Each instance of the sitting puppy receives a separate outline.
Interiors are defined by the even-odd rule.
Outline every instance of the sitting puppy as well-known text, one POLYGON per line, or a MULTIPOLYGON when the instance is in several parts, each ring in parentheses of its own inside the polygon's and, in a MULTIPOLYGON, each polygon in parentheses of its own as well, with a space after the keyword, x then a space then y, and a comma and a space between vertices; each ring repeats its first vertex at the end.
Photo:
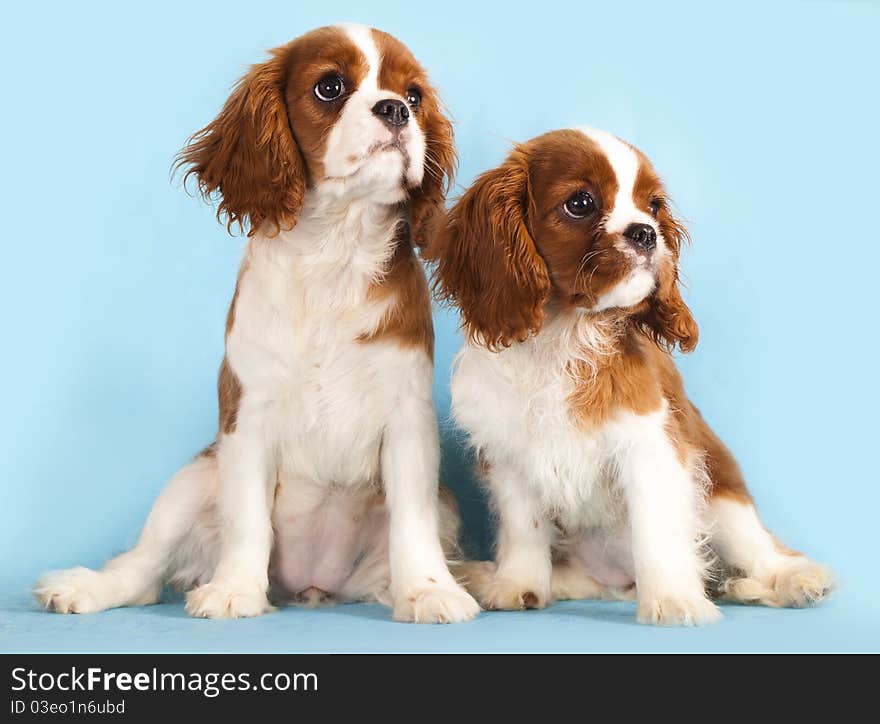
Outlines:
POLYGON ((440 538, 452 548, 458 519, 450 496, 438 496, 438 441, 432 397, 432 324, 428 284, 413 247, 421 244, 442 205, 455 162, 452 130, 423 69, 398 39, 360 25, 320 28, 276 50, 242 79, 216 119, 193 137, 178 159, 206 197, 219 195, 218 217, 248 230, 250 238, 226 323, 226 355, 219 372, 219 433, 214 443, 175 475, 156 503, 137 545, 98 571, 76 568, 47 575, 34 589, 38 600, 49 610, 80 613, 155 602, 167 581, 188 591, 187 610, 198 617, 256 616, 270 608, 267 592, 282 601, 375 600, 392 602, 395 620, 448 623, 473 618, 479 606, 450 576, 440 538))
POLYGON ((663 185, 645 155, 605 131, 582 129, 554 131, 518 146, 500 167, 481 175, 454 207, 427 255, 436 261, 435 281, 440 295, 460 307, 467 338, 452 379, 452 412, 474 446, 498 516, 497 564, 470 564, 470 588, 485 607, 499 609, 541 608, 554 599, 637 595, 639 621, 663 624, 699 624, 716 620, 720 612, 706 594, 707 585, 715 579, 715 593, 737 601, 775 606, 801 606, 821 600, 831 587, 828 570, 782 545, 761 523, 734 458, 688 399, 670 353, 676 345, 688 352, 697 344, 698 328, 679 293, 677 263, 687 231, 672 215, 663 185))

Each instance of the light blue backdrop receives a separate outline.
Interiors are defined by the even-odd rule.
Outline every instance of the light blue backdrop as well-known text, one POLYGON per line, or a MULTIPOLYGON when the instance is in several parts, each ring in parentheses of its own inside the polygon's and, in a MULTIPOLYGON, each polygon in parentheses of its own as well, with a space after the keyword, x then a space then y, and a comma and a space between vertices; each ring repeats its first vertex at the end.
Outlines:
MULTIPOLYGON (((789 543, 831 563, 842 582, 843 619, 864 615, 877 596, 878 426, 876 303, 880 240, 877 130, 880 8, 872 2, 649 3, 359 2, 155 2, 135 6, 115 3, 16 4, 3 11, 1 125, 3 238, 0 452, 0 585, 14 598, 44 568, 97 563, 130 543, 167 476, 214 436, 216 412, 214 381, 242 240, 228 237, 209 209, 169 182, 170 161, 187 136, 212 118, 247 64, 263 59, 263 51, 316 26, 349 19, 378 26, 402 38, 427 66, 457 121, 461 185, 502 159, 510 142, 576 123, 603 127, 637 144, 653 159, 691 228, 695 244, 684 256, 689 301, 702 328, 701 345, 681 363, 692 397, 739 457, 767 523, 789 543)), ((445 474, 465 505, 472 540, 484 545, 481 503, 466 474, 467 461, 446 432, 445 474)), ((459 343, 454 315, 438 312, 436 396, 441 417, 448 413, 448 367, 459 343)), ((880 646, 876 618, 860 641, 880 646)))

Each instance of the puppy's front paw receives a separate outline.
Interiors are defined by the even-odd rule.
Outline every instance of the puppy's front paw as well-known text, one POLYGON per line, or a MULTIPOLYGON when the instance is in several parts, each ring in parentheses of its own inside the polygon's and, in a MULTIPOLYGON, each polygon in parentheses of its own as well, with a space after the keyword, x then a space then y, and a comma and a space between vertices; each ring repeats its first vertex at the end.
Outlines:
POLYGON ((471 595, 454 583, 436 584, 412 589, 395 597, 393 612, 393 617, 395 621, 422 623, 453 623, 471 620, 479 613, 480 607, 471 595))
POLYGON ((230 618, 255 617, 272 610, 265 593, 258 585, 231 586, 210 582, 199 587, 189 592, 186 598, 186 609, 189 614, 195 617, 206 618, 230 618))
POLYGON ((493 576, 490 580, 486 581, 479 585, 476 594, 482 606, 488 610, 515 610, 538 609, 546 607, 551 594, 540 586, 524 582, 520 582, 497 576, 493 576))
POLYGON ((46 610, 64 614, 70 613, 79 614, 98 612, 111 606, 108 596, 106 573, 82 567, 51 572, 38 581, 33 590, 33 594, 41 606, 46 610))
POLYGON ((714 603, 701 592, 697 592, 690 594, 663 594, 646 597, 639 597, 637 615, 637 620, 641 623, 671 626, 696 626, 716 622, 721 618, 721 612, 714 603))

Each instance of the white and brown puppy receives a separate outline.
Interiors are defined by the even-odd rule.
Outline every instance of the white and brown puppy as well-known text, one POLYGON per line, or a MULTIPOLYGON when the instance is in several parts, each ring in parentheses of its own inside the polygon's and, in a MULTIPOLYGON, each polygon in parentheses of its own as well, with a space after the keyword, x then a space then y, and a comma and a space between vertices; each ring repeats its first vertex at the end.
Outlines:
POLYGON ((427 280, 412 247, 422 244, 433 217, 443 209, 445 190, 455 166, 452 128, 423 69, 401 42, 385 33, 356 25, 320 28, 272 51, 270 59, 253 67, 240 82, 216 119, 193 137, 179 157, 205 196, 219 195, 218 217, 249 230, 249 240, 226 325, 226 355, 219 373, 220 430, 214 443, 175 475, 157 501, 137 545, 96 571, 81 567, 49 574, 36 585, 35 595, 47 609, 80 613, 155 602, 167 581, 188 591, 187 610, 200 617, 257 616, 270 608, 268 592, 282 600, 379 600, 393 604, 395 620, 448 623, 473 618, 479 606, 451 577, 440 540, 453 545, 458 522, 453 500, 438 494, 438 440, 432 397, 432 322, 427 280))
POLYGON ((430 246, 440 294, 460 307, 468 338, 452 380, 453 413, 475 447, 499 518, 496 563, 470 565, 471 589, 485 607, 501 609, 540 608, 553 599, 637 595, 639 621, 669 624, 697 624, 715 620, 719 613, 706 589, 737 601, 799 607, 822 599, 831 587, 828 570, 780 544, 762 525, 735 460, 688 399, 670 353, 677 344, 687 352, 697 344, 698 328, 679 293, 677 265, 686 230, 672 215, 663 185, 644 154, 608 133, 590 129, 554 131, 518 146, 500 167, 482 175, 451 210, 445 228, 430 246))

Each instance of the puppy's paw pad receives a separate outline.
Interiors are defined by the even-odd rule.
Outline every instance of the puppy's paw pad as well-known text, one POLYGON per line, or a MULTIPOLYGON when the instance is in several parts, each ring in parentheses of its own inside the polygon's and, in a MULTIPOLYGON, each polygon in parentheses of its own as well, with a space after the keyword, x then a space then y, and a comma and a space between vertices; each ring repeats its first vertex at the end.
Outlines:
POLYGON ((394 607, 393 618, 398 621, 421 623, 453 623, 471 620, 479 613, 480 608, 475 599, 463 589, 458 586, 437 585, 410 592, 399 597, 394 607))
POLYGON ((213 583, 207 583, 187 593, 186 610, 191 616, 202 618, 232 618, 255 617, 272 610, 265 593, 257 586, 231 587, 213 583))
POLYGON ((721 617, 721 613, 717 606, 703 594, 695 594, 690 596, 673 595, 657 596, 645 601, 639 601, 637 619, 640 623, 669 626, 697 626, 717 622, 721 617))
POLYGON ((34 586, 33 593, 36 599, 45 610, 65 614, 80 614, 97 612, 108 608, 109 604, 106 600, 104 573, 81 567, 52 572, 46 575, 34 586))

